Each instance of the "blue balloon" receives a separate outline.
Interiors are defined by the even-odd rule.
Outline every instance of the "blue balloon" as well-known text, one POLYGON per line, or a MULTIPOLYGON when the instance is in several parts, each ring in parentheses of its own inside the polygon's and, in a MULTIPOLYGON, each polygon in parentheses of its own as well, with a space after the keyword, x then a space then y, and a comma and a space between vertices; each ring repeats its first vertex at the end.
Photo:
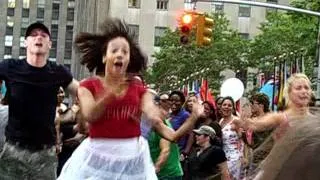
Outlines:
MULTIPOLYGON (((266 94, 268 96, 270 104, 269 105, 270 109, 272 107, 273 99, 274 81, 273 83, 273 81, 269 81, 263 86, 262 86, 259 92, 262 93, 266 94)), ((277 90, 277 86, 276 84, 275 90, 277 90)), ((276 94, 275 95, 276 97, 276 94)), ((276 108, 276 105, 275 106, 276 108)))

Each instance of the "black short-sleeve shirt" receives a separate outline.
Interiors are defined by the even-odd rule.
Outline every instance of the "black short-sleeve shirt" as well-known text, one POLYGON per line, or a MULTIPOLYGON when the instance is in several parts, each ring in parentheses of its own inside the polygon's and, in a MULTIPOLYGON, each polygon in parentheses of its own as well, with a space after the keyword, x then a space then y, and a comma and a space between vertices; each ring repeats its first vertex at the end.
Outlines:
POLYGON ((64 66, 56 64, 55 62, 48 61, 46 65, 40 68, 29 65, 25 59, 21 60, 10 59, 8 60, 4 60, 0 62, 0 79, 5 80, 7 87, 7 91, 9 94, 9 119, 5 134, 8 140, 16 141, 32 145, 38 145, 42 144, 53 145, 55 142, 55 128, 54 123, 55 115, 55 111, 57 103, 57 93, 60 86, 67 87, 73 79, 71 74, 64 66))
POLYGON ((198 179, 206 178, 207 177, 218 174, 219 173, 218 164, 222 163, 226 161, 227 161, 225 154, 221 147, 217 146, 210 146, 197 156, 197 151, 194 151, 189 157, 188 162, 188 166, 191 177, 198 179))

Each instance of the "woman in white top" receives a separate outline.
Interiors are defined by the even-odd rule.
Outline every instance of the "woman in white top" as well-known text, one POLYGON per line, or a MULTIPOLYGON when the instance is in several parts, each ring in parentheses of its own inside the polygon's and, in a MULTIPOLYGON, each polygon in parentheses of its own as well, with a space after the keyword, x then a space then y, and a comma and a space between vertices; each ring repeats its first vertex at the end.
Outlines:
POLYGON ((237 132, 237 130, 233 129, 232 124, 234 120, 238 119, 238 117, 232 114, 235 112, 235 104, 232 98, 233 97, 224 97, 222 101, 221 110, 222 114, 222 118, 220 121, 220 125, 222 129, 222 135, 223 149, 226 155, 228 162, 227 160, 229 170, 231 175, 233 179, 237 180, 242 179, 242 172, 243 170, 241 161, 243 157, 243 150, 244 144, 241 138, 241 133, 237 132))

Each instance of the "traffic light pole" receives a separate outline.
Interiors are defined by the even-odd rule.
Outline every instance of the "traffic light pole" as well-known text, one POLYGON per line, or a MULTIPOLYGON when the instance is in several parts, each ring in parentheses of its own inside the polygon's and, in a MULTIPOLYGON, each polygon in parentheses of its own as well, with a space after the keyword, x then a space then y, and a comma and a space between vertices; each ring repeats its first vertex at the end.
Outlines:
POLYGON ((317 16, 319 19, 317 42, 317 50, 316 55, 318 63, 317 78, 316 82, 317 84, 317 92, 316 97, 319 105, 320 103, 320 57, 320 12, 317 12, 293 7, 275 4, 266 3, 253 1, 237 0, 192 0, 193 3, 200 2, 218 2, 222 3, 239 4, 249 5, 254 6, 272 8, 279 9, 288 11, 292 11, 306 14, 314 16, 317 16))

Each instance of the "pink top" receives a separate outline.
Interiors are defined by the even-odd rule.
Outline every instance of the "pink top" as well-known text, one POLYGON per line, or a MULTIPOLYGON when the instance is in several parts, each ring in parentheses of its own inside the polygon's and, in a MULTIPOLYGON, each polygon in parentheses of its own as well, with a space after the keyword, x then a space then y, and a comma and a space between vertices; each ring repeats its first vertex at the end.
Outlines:
POLYGON ((273 134, 273 138, 275 141, 280 139, 285 133, 288 127, 290 126, 289 123, 288 117, 286 113, 283 113, 284 119, 281 123, 276 129, 273 134))
MULTIPOLYGON (((89 136, 93 138, 128 138, 140 136, 140 128, 141 106, 141 100, 143 95, 146 91, 146 89, 141 82, 137 81, 130 81, 128 89, 125 95, 121 98, 113 100, 110 104, 106 104, 105 108, 105 112, 96 122, 90 123, 89 128, 89 136)), ((80 83, 80 86, 87 88, 93 95, 95 99, 101 96, 104 91, 103 85, 99 79, 95 77, 86 80, 80 83)))

